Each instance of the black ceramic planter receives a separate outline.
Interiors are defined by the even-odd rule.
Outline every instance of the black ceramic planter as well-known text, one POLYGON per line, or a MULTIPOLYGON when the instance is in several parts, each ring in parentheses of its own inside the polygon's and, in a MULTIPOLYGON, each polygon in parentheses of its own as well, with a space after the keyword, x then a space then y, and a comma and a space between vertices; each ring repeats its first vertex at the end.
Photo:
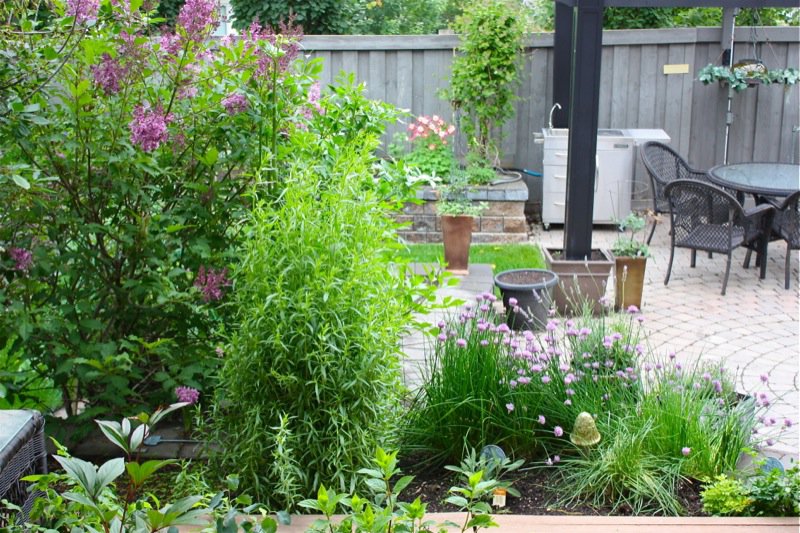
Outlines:
POLYGON ((548 320, 548 314, 552 301, 552 292, 559 280, 558 275, 551 271, 540 269, 517 269, 501 272, 495 276, 495 284, 501 291, 503 303, 507 313, 507 323, 510 328, 517 330, 535 330, 542 329, 548 320), (510 304, 510 298, 516 299, 516 306, 510 304))

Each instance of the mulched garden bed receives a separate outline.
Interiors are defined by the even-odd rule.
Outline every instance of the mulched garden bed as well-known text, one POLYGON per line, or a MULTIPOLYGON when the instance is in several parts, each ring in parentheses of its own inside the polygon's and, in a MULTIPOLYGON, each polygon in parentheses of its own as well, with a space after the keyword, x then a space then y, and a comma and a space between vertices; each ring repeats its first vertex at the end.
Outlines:
MULTIPOLYGON (((508 474, 508 479, 513 481, 513 485, 522 495, 518 498, 507 496, 506 505, 496 513, 535 515, 608 515, 626 516, 632 514, 632 510, 624 504, 612 513, 611 507, 595 507, 585 504, 580 504, 567 507, 559 506, 557 502, 563 494, 560 484, 560 474, 557 466, 544 468, 524 469, 508 474)), ((401 495, 402 501, 412 501, 419 496, 423 502, 428 503, 427 512, 453 512, 459 509, 442 501, 448 496, 448 489, 458 483, 457 474, 440 467, 416 465, 405 462, 401 464, 402 475, 413 475, 414 479, 401 495)), ((684 481, 680 487, 678 498, 687 516, 708 516, 703 511, 700 496, 701 484, 696 481, 684 481)))

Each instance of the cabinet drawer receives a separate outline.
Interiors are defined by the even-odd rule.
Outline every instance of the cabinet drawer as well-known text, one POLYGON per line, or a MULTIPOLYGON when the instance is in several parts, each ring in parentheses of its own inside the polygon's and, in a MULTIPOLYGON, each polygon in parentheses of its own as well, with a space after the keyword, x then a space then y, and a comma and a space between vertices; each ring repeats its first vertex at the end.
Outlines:
POLYGON ((545 165, 543 169, 543 191, 564 192, 566 191, 566 185, 567 171, 566 166, 560 165, 545 165))
POLYGON ((543 223, 548 224, 554 223, 557 224, 563 224, 565 220, 565 203, 562 199, 558 200, 543 200, 542 209, 542 219, 543 223))
POLYGON ((566 166, 568 158, 568 152, 566 148, 562 149, 545 149, 543 153, 543 165, 562 165, 566 166))

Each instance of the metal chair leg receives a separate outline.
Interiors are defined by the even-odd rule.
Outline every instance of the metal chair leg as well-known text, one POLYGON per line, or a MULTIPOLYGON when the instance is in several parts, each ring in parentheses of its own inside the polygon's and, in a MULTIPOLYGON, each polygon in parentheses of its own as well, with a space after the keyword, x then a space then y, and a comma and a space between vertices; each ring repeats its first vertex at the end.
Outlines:
POLYGON ((729 250, 727 256, 726 267, 721 294, 724 296, 726 293, 726 288, 730 271, 732 258, 732 251, 729 250))
POLYGON ((664 283, 665 287, 668 283, 670 278, 671 273, 671 269, 673 265, 675 247, 673 242, 670 252, 670 257, 668 265, 668 267, 664 283))
POLYGON ((656 227, 656 221, 654 220, 652 224, 650 232, 648 237, 645 244, 649 245, 653 237, 656 227))
POLYGON ((696 259, 697 251, 694 249, 692 249, 691 252, 691 261, 690 266, 693 268, 697 267, 696 266, 696 259))
POLYGON ((790 280, 791 274, 790 270, 791 262, 791 255, 792 251, 791 246, 787 243, 787 247, 785 263, 785 288, 787 291, 790 287, 790 280))
POLYGON ((768 248, 768 241, 766 237, 762 237, 758 243, 757 261, 760 261, 760 270, 759 279, 765 279, 766 275, 767 260, 768 248))
POLYGON ((752 251, 753 250, 748 248, 746 254, 743 265, 744 270, 745 269, 749 269, 752 251))

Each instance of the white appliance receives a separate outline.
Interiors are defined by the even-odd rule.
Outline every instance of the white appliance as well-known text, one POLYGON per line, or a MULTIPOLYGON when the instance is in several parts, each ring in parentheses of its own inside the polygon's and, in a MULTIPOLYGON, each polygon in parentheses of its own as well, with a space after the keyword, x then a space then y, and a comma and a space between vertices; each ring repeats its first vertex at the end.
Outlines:
MULTIPOLYGON (((613 224, 617 220, 625 217, 631 210, 631 196, 632 174, 634 167, 634 141, 623 129, 599 129, 598 133, 594 187, 593 224, 613 224)), ((551 224, 563 224, 565 220, 567 160, 568 156, 568 129, 543 128, 544 149, 543 178, 542 221, 547 230, 551 224)))

